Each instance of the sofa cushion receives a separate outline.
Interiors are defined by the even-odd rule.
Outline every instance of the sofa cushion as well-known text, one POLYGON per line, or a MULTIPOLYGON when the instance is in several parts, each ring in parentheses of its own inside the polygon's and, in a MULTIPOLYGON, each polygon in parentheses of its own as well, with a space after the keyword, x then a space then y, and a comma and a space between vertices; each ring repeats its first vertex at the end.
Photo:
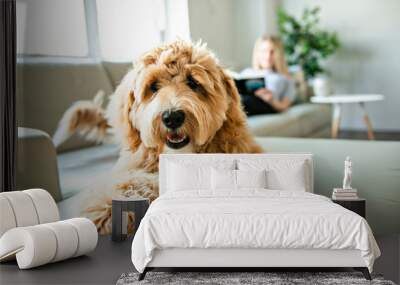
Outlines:
MULTIPOLYGON (((17 88, 16 92, 17 106, 17 121, 19 126, 34 128, 42 130, 51 135, 53 135, 63 114, 72 104, 78 100, 91 100, 98 91, 102 90, 107 94, 112 94, 113 88, 106 71, 101 63, 96 62, 80 63, 67 63, 25 62, 17 64, 17 88)), ((61 152, 93 145, 93 143, 84 140, 74 135, 61 146, 56 151, 61 152)))
POLYGON ((248 118, 248 123, 251 130, 256 136, 270 136, 293 137, 307 137, 322 129, 330 126, 331 120, 331 112, 330 107, 326 105, 306 103, 307 104, 301 104, 295 105, 285 112, 277 114, 257 115, 248 118))
POLYGON ((48 134, 42 131, 34 129, 18 127, 17 162, 16 184, 18 190, 34 188, 38 188, 39 187, 47 190, 57 202, 63 198, 60 192, 60 186, 57 165, 57 154, 51 139, 48 134))
POLYGON ((78 193, 83 190, 87 189, 94 184, 94 180, 99 177, 106 175, 109 175, 119 156, 119 149, 118 145, 104 144, 101 145, 63 153, 58 156, 58 161, 60 177, 60 186, 63 199, 66 199, 78 193))
POLYGON ((296 118, 298 122, 301 129, 302 137, 307 137, 311 134, 323 128, 330 127, 331 121, 331 110, 330 105, 318 104, 306 103, 308 104, 300 104, 293 107, 288 111, 292 115, 296 118))

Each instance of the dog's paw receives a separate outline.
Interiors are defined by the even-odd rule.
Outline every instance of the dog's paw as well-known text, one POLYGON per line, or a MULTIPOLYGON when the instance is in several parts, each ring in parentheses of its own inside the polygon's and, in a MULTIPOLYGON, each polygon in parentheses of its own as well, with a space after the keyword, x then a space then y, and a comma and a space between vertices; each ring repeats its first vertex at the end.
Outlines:
POLYGON ((105 94, 101 89, 96 95, 93 100, 84 100, 78 101, 68 108, 63 115, 53 136, 53 142, 56 147, 60 146, 65 141, 75 133, 79 134, 89 141, 100 142, 104 142, 108 141, 108 136, 109 126, 105 115, 105 111, 102 107, 105 94))
MULTIPOLYGON (((154 200, 158 197, 158 186, 156 176, 135 171, 128 176, 119 177, 120 184, 115 181, 115 184, 107 189, 113 189, 115 190, 103 194, 99 199, 90 198, 85 205, 85 209, 82 213, 84 216, 92 220, 95 224, 100 234, 110 234, 112 229, 112 197, 119 195, 130 197, 139 197, 148 198, 151 203, 154 200)), ((134 219, 135 221, 134 213, 130 212, 128 214, 128 233, 131 233, 135 230, 134 225, 134 219)))
POLYGON ((111 234, 112 228, 112 200, 110 197, 105 196, 96 203, 96 205, 86 208, 82 214, 88 218, 93 221, 100 235, 101 234, 111 234))
POLYGON ((154 200, 158 197, 158 189, 154 189, 155 187, 152 183, 148 183, 142 184, 144 183, 131 182, 127 182, 125 183, 121 183, 116 185, 116 189, 120 191, 123 196, 130 197, 139 197, 148 198, 151 203, 154 200))
MULTIPOLYGON (((109 196, 104 196, 96 202, 94 206, 89 206, 83 211, 82 215, 90 219, 95 225, 100 235, 106 235, 112 233, 112 198, 109 196)), ((135 216, 133 212, 128 212, 127 231, 129 235, 135 231, 135 216)), ((123 195, 128 197, 135 196, 145 197, 152 201, 152 200, 156 199, 155 198, 146 194, 142 195, 136 194, 130 195, 123 195)))

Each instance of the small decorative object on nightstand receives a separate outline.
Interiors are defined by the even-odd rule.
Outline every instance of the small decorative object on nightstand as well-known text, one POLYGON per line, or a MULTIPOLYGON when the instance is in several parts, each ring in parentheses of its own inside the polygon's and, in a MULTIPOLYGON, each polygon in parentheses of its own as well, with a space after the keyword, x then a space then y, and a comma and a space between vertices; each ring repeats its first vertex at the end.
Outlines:
POLYGON ((112 241, 122 241, 126 239, 128 234, 129 220, 130 216, 134 219, 135 227, 135 231, 136 231, 149 206, 149 199, 140 197, 133 197, 120 196, 112 198, 112 241))
POLYGON ((332 199, 333 202, 342 206, 343 207, 356 213, 364 218, 366 218, 366 200, 361 198, 357 198, 359 199, 351 200, 342 200, 332 199))
POLYGON ((365 218, 366 216, 366 199, 359 199, 357 189, 351 187, 352 177, 352 164, 351 157, 347 156, 344 163, 344 176, 343 181, 342 188, 334 188, 332 195, 332 201, 340 205, 345 208, 354 212, 365 218))
POLYGON ((332 195, 332 199, 337 200, 357 200, 358 196, 357 189, 351 187, 352 177, 352 164, 351 157, 347 155, 344 165, 344 173, 343 184, 342 188, 334 188, 333 191, 332 195))

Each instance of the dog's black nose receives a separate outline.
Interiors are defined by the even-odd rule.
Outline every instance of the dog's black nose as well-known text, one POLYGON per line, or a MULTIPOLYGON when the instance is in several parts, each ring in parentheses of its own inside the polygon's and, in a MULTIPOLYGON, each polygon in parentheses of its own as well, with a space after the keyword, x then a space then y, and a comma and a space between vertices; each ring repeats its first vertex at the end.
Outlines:
POLYGON ((176 129, 183 125, 185 118, 185 113, 181 110, 167 110, 169 111, 164 111, 162 114, 162 120, 164 124, 167 128, 174 129, 176 129))

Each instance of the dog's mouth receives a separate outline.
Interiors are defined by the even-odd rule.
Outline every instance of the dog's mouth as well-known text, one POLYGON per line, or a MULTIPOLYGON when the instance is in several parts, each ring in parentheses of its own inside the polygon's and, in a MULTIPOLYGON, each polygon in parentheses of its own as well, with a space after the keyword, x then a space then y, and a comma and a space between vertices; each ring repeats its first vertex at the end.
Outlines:
POLYGON ((185 134, 181 132, 178 132, 174 130, 169 130, 166 134, 166 142, 167 146, 174 149, 178 149, 182 148, 188 144, 190 141, 190 137, 185 134))

